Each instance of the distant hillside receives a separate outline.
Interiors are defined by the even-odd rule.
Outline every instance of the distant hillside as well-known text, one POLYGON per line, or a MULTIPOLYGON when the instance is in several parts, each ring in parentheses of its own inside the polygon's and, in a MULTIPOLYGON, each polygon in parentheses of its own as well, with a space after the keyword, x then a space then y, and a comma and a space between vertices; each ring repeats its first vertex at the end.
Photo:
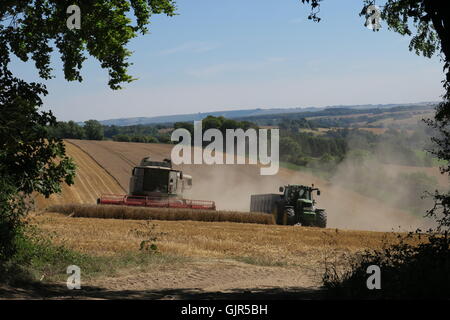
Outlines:
POLYGON ((403 104, 384 104, 374 105, 370 104, 366 105, 351 105, 349 106, 341 105, 325 107, 305 107, 283 108, 276 108, 262 109, 262 108, 238 110, 226 111, 218 111, 210 112, 175 115, 151 117, 138 117, 113 119, 100 121, 101 124, 106 125, 126 126, 137 125, 180 122, 185 121, 193 121, 200 120, 209 115, 216 116, 216 117, 221 116, 232 119, 248 119, 253 117, 258 118, 273 114, 276 115, 292 113, 309 113, 318 112, 327 109, 349 109, 358 110, 391 108, 403 106, 431 106, 437 103, 433 102, 421 102, 423 103, 403 104))
POLYGON ((162 123, 169 123, 201 120, 209 115, 216 116, 223 116, 230 119, 278 113, 286 113, 321 110, 324 108, 307 107, 309 108, 293 108, 285 109, 281 108, 265 109, 258 108, 254 109, 237 110, 227 111, 218 111, 202 113, 187 114, 163 116, 149 117, 122 118, 99 121, 101 124, 106 125, 124 126, 162 123))
POLYGON ((362 108, 363 107, 332 107, 324 109, 317 109, 313 111, 304 111, 292 113, 278 113, 257 115, 235 118, 238 120, 245 120, 259 123, 263 120, 271 120, 269 121, 288 119, 299 119, 304 118, 310 120, 320 118, 334 118, 334 119, 342 117, 372 114, 372 115, 391 114, 403 112, 407 112, 414 113, 414 111, 427 111, 434 108, 435 104, 415 104, 413 105, 384 105, 381 107, 370 106, 362 108))

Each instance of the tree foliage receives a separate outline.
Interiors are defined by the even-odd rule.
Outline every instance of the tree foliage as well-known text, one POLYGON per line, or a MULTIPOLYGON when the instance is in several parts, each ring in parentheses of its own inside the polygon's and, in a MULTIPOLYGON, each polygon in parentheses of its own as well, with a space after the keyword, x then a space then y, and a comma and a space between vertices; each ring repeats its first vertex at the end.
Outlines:
MULTIPOLYGON (((350 258, 347 271, 342 274, 336 272, 337 268, 327 266, 324 276, 324 283, 332 292, 340 297, 403 298, 437 298, 449 298, 450 278, 448 274, 450 263, 450 238, 448 234, 450 227, 450 192, 442 193, 435 191, 434 198, 434 206, 426 214, 433 217, 438 224, 437 229, 427 231, 428 242, 416 245, 405 242, 411 235, 396 245, 372 252, 366 252, 355 258, 350 258), (383 270, 384 286, 383 290, 375 290, 369 291, 364 285, 367 278, 367 269, 368 265, 377 265, 383 270)), ((435 52, 440 51, 445 75, 443 82, 445 92, 442 102, 437 106, 434 118, 426 121, 440 133, 432 139, 436 146, 433 152, 440 160, 446 160, 447 165, 441 166, 442 173, 450 174, 450 67, 449 63, 450 55, 450 10, 448 4, 444 1, 428 0, 386 0, 381 16, 387 24, 388 28, 403 35, 412 36, 408 49, 426 57, 431 57, 435 52)), ((313 10, 310 16, 316 21, 320 21, 317 15, 321 0, 300 0, 304 3, 309 3, 313 10)), ((364 0, 363 14, 374 1, 364 0)), ((421 236, 421 231, 417 229, 418 236, 421 236)))
POLYGON ((81 69, 88 55, 97 59, 102 67, 107 70, 110 78, 108 84, 113 89, 121 89, 121 83, 131 82, 133 78, 126 72, 130 64, 128 60, 131 53, 126 47, 129 41, 140 33, 144 34, 148 32, 147 26, 153 14, 165 14, 171 16, 175 14, 175 6, 173 0, 82 0, 76 1, 82 12, 82 24, 80 29, 69 30, 66 25, 67 16, 66 9, 75 2, 68 0, 29 0, 25 1, 7 0, 0 5, 0 46, 2 50, 0 54, 0 63, 4 68, 10 60, 10 54, 13 54, 23 61, 33 60, 41 78, 48 79, 52 78, 51 55, 55 49, 59 52, 63 66, 65 78, 70 81, 82 81, 81 69))
POLYGON ((4 177, 10 177, 18 191, 26 194, 30 194, 35 191, 47 196, 60 190, 59 183, 63 181, 70 184, 73 180, 73 165, 69 158, 65 156, 65 148, 63 142, 47 136, 47 126, 56 124, 56 118, 49 112, 38 113, 37 109, 43 104, 38 94, 45 92, 43 88, 36 84, 28 84, 23 81, 10 77, 2 77, 0 81, 0 111, 0 175, 4 177), (60 159, 56 163, 54 159, 60 159))
MULTIPOLYGON (((46 80, 53 78, 51 61, 54 51, 58 51, 62 62, 65 79, 71 81, 82 81, 81 69, 89 54, 98 60, 102 68, 107 70, 109 75, 108 85, 112 89, 121 89, 121 84, 134 80, 126 71, 131 64, 127 61, 131 53, 126 47, 129 41, 140 33, 148 32, 147 28, 152 14, 166 14, 170 16, 175 14, 175 6, 172 0, 81 0, 77 1, 82 13, 82 29, 69 30, 66 23, 68 17, 66 10, 74 1, 64 0, 2 0, 0 4, 0 230, 0 263, 4 262, 14 254, 17 248, 15 244, 22 226, 22 218, 27 212, 25 197, 36 191, 46 196, 59 191, 61 182, 72 184, 76 168, 70 158, 66 156, 63 141, 50 135, 49 127, 56 127, 57 121, 51 112, 40 112, 39 108, 43 105, 41 98, 47 94, 45 86, 37 83, 28 83, 16 77, 11 70, 11 63, 13 56, 24 62, 32 60, 40 78, 46 80)), ((91 137, 99 137, 99 130, 94 123, 91 137)))
MULTIPOLYGON (((424 0, 385 0, 381 6, 381 17, 386 23, 389 29, 403 35, 412 36, 409 49, 430 58, 436 51, 441 50, 446 56, 449 51, 449 41, 448 34, 449 20, 449 10, 444 1, 424 0)), ((320 5, 323 0, 301 0, 302 3, 310 4, 312 10, 308 18, 320 23, 319 11, 320 13, 320 5)), ((372 0, 363 0, 362 9, 360 15, 365 15, 367 7, 376 3, 372 0)))
MULTIPOLYGON (((258 129, 258 126, 251 122, 247 121, 240 121, 226 118, 222 116, 217 117, 209 115, 202 120, 202 134, 209 129, 219 129, 225 138, 227 128, 228 129, 240 129, 247 130, 251 128, 258 129)), ((174 125, 174 129, 182 128, 188 130, 192 137, 194 134, 194 127, 193 123, 189 122, 175 122, 174 125)))
POLYGON ((50 112, 39 113, 38 108, 43 104, 38 94, 45 94, 45 89, 37 83, 29 84, 12 76, 9 72, 6 76, 0 76, 0 215, 0 263, 4 262, 14 254, 16 250, 17 237, 21 235, 23 216, 27 213, 27 209, 25 198, 33 192, 38 192, 46 196, 59 191, 61 181, 72 185, 74 176, 75 167, 71 159, 66 156, 64 144, 60 140, 49 137, 47 127, 56 124, 56 120, 50 112))
POLYGON ((85 135, 88 140, 103 140, 104 136, 104 132, 103 127, 98 120, 89 120, 84 122, 84 129, 85 135))

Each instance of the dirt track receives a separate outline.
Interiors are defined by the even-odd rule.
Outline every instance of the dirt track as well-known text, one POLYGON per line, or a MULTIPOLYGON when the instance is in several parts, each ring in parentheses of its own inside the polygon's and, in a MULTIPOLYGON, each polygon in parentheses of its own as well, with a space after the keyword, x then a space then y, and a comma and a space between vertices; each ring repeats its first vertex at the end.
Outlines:
MULTIPOLYGON (((328 227, 351 229, 388 231, 397 230, 400 225, 402 230, 413 229, 418 226, 418 219, 401 210, 388 207, 379 201, 339 187, 330 185, 325 181, 310 174, 281 168, 276 176, 260 176, 258 167, 253 165, 183 165, 179 167, 185 172, 192 175, 194 188, 185 196, 196 199, 214 200, 220 210, 235 210, 248 211, 250 195, 257 193, 272 193, 277 192, 278 187, 285 184, 314 184, 321 189, 322 194, 318 201, 318 205, 328 210, 328 227)), ((156 160, 170 157, 172 145, 155 144, 129 143, 106 141, 69 140, 68 145, 73 144, 79 147, 91 156, 110 174, 117 180, 123 189, 128 190, 128 183, 132 167, 140 162, 143 157, 150 155, 156 160)), ((100 189, 99 193, 109 193, 107 189, 100 189)))
POLYGON ((174 266, 155 267, 149 272, 142 272, 90 281, 82 281, 80 290, 67 290, 65 283, 44 285, 34 288, 20 289, 0 286, 0 296, 5 299, 154 299, 163 300, 186 299, 243 299, 247 300, 258 299, 320 299, 323 295, 320 289, 320 282, 314 272, 294 267, 267 267, 250 265, 230 260, 202 260, 174 266))
POLYGON ((320 285, 317 277, 313 277, 313 271, 306 272, 300 268, 268 267, 251 265, 230 260, 206 260, 189 263, 182 266, 171 266, 153 269, 151 273, 141 273, 137 275, 132 275, 110 278, 105 278, 87 284, 92 286, 104 288, 111 293, 120 295, 123 288, 136 293, 132 298, 139 298, 149 293, 154 294, 170 288, 171 292, 157 298, 162 299, 173 299, 184 298, 186 294, 199 295, 213 294, 218 292, 231 295, 234 291, 247 292, 247 298, 251 299, 251 292, 256 291, 279 289, 286 292, 291 288, 297 288, 317 290, 320 285))

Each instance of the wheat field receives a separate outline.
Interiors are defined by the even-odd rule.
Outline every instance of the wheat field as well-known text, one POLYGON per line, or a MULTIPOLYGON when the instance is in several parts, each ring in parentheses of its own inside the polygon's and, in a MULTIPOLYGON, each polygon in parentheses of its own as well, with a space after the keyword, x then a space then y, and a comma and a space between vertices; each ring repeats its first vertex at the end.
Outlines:
MULTIPOLYGON (((141 220, 130 220, 87 218, 77 218, 58 213, 35 214, 31 220, 47 233, 52 234, 55 242, 85 253, 101 256, 108 256, 128 251, 138 251, 142 241, 151 238, 156 238, 155 242, 162 253, 193 258, 221 258, 244 259, 257 264, 278 265, 295 265, 314 268, 321 266, 326 258, 338 259, 340 255, 368 249, 378 249, 388 244, 396 243, 398 234, 392 233, 330 229, 321 229, 309 227, 303 227, 224 222, 141 220)), ((419 239, 412 240, 418 243, 419 239)))
MULTIPOLYGON (((418 227, 422 227, 422 221, 407 212, 338 185, 333 184, 307 172, 290 170, 282 167, 277 174, 272 176, 265 176, 260 174, 259 167, 254 165, 185 165, 174 166, 193 177, 193 187, 182 196, 187 199, 215 201, 217 209, 242 212, 249 211, 251 194, 277 193, 279 186, 291 184, 315 185, 321 189, 321 195, 316 206, 327 209, 328 215, 327 226, 343 229, 353 229, 379 231, 389 231, 398 226, 402 226, 404 230, 414 230, 418 227)), ((103 141, 69 140, 67 144, 74 148, 73 155, 76 161, 79 155, 88 155, 95 162, 91 174, 106 174, 113 178, 115 186, 127 191, 132 168, 139 163, 143 157, 150 156, 156 160, 161 160, 170 156, 172 146, 168 144, 151 144, 103 141)), ((95 204, 93 200, 80 202, 67 199, 64 203, 78 203, 95 204)), ((94 194, 110 193, 100 186, 94 194)), ((126 194, 126 191, 117 191, 113 193, 126 194)), ((76 183, 74 187, 83 186, 76 183)), ((91 173, 86 169, 87 174, 91 173)))
POLYGON ((37 209, 41 210, 51 205, 70 203, 89 204, 95 204, 97 200, 103 193, 118 194, 123 194, 127 192, 120 186, 113 176, 112 176, 101 167, 91 156, 81 149, 74 145, 66 142, 65 145, 68 155, 73 158, 77 168, 74 186, 70 186, 62 184, 62 193, 52 195, 47 199, 40 195, 37 195, 34 200, 37 209))

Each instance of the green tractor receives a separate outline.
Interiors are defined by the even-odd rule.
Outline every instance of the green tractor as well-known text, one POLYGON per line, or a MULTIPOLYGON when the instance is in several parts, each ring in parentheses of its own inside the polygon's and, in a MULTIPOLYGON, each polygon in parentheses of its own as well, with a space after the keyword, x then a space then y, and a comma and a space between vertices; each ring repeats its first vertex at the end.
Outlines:
POLYGON ((251 196, 250 212, 262 212, 274 214, 277 224, 284 225, 293 225, 312 226, 325 228, 327 217, 324 209, 315 208, 316 201, 313 198, 313 192, 316 191, 319 197, 321 191, 313 186, 295 185, 288 185, 278 189, 283 194, 263 194, 251 196))

